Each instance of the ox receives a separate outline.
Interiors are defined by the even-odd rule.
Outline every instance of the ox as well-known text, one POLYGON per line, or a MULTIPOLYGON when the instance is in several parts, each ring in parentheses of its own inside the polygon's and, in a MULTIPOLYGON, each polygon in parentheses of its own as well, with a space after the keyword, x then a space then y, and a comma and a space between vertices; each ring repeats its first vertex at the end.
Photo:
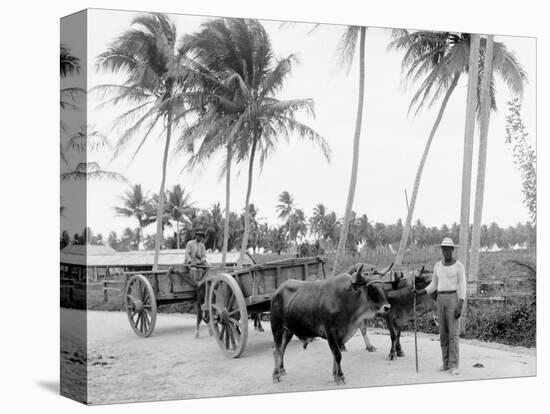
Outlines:
MULTIPOLYGON (((391 311, 383 315, 390 333, 391 343, 390 351, 388 358, 392 360, 405 355, 400 344, 400 337, 403 330, 412 317, 413 309, 412 278, 414 274, 415 281, 415 288, 419 290, 424 288, 430 284, 432 273, 426 270, 423 266, 419 271, 405 272, 393 272, 393 280, 384 280, 384 287, 387 299, 391 306, 391 311)), ((423 313, 436 310, 436 294, 417 297, 417 311, 423 313)), ((361 323, 359 328, 363 337, 366 348, 369 352, 377 350, 371 343, 367 334, 367 327, 366 320, 361 323)), ((356 271, 356 265, 348 270, 350 274, 356 271)), ((363 265, 364 268, 369 265, 363 265)))
MULTIPOLYGON (((326 280, 313 282, 289 280, 280 285, 272 297, 271 306, 271 325, 274 342, 274 362, 273 381, 278 382, 281 376, 286 374, 284 366, 284 351, 294 334, 304 343, 304 350, 314 338, 319 337, 326 339, 333 356, 333 376, 336 384, 344 384, 345 380, 341 367, 341 348, 357 329, 364 318, 371 318, 376 313, 387 313, 390 309, 380 277, 383 273, 375 270, 364 273, 361 266, 354 275, 342 274, 326 280)), ((385 271, 386 273, 391 269, 391 264, 385 271)))

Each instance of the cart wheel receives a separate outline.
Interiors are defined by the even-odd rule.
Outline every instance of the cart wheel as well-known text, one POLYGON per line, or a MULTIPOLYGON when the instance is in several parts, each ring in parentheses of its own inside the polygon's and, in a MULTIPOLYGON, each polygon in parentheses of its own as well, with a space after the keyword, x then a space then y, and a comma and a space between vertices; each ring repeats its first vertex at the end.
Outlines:
POLYGON ((246 346, 248 331, 248 316, 245 301, 239 286, 233 277, 227 274, 223 273, 215 276, 211 283, 209 291, 208 305, 210 320, 210 325, 214 335, 221 349, 227 357, 236 358, 242 354, 246 346))
POLYGON ((131 277, 126 287, 125 304, 129 321, 132 328, 137 335, 144 337, 149 337, 152 333, 155 327, 157 312, 157 305, 155 295, 152 287, 148 279, 142 275, 137 274, 131 277))

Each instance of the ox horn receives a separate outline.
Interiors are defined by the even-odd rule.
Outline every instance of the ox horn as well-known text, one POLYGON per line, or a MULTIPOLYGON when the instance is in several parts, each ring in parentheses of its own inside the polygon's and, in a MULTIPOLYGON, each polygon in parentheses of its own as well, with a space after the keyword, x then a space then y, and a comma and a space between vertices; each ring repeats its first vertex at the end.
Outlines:
POLYGON ((385 268, 381 271, 377 272, 382 276, 386 275, 392 268, 394 264, 395 263, 391 263, 390 265, 385 268))
POLYGON ((363 277, 362 276, 363 265, 361 264, 358 269, 356 273, 352 276, 352 285, 357 286, 362 285, 362 284, 366 283, 363 277))

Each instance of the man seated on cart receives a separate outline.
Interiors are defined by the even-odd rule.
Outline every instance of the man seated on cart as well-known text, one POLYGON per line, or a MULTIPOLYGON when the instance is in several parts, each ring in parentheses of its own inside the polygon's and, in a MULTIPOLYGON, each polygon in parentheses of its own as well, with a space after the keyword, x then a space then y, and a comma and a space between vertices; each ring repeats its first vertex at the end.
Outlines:
POLYGON ((185 257, 185 263, 189 268, 190 275, 197 284, 202 278, 207 266, 206 259, 206 249, 203 242, 205 235, 204 231, 200 229, 195 231, 195 238, 189 241, 186 246, 185 257))

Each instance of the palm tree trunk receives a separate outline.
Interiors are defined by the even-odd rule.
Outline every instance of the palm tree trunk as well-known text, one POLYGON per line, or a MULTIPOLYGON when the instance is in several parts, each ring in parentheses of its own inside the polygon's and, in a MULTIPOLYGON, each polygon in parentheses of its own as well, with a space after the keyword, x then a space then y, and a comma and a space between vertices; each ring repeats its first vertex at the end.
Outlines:
POLYGON ((332 271, 332 276, 334 276, 339 268, 340 262, 344 253, 347 239, 351 214, 354 198, 357 179, 359 155, 359 149, 362 121, 364 97, 365 69, 365 47, 366 27, 362 26, 360 29, 360 57, 358 102, 356 122, 354 135, 352 168, 349 188, 344 219, 337 250, 334 265, 332 271))
POLYGON ((470 213, 471 178, 472 172, 473 145, 475 125, 476 99, 478 83, 479 50, 480 38, 479 34, 472 34, 470 41, 470 51, 468 71, 468 85, 466 115, 465 128, 464 147, 463 166, 460 225, 458 258, 467 269, 468 253, 469 225, 470 213))
POLYGON ((180 247, 180 241, 179 224, 179 220, 177 220, 176 223, 177 230, 176 235, 177 248, 179 251, 180 247))
POLYGON ((153 271, 158 270, 158 264, 159 254, 163 232, 163 222, 164 200, 165 183, 166 179, 167 161, 169 151, 171 136, 171 115, 168 113, 167 122, 167 127, 165 147, 164 151, 162 169, 162 178, 159 193, 159 200, 157 208, 156 228, 154 256, 153 267, 153 271))
POLYGON ((254 139, 251 150, 249 165, 248 178, 248 183, 245 204, 244 220, 245 219, 243 236, 240 253, 240 259, 243 259, 246 252, 249 237, 250 217, 249 207, 253 176, 253 167, 256 147, 260 136, 259 134, 254 139))
POLYGON ((143 239, 142 232, 142 226, 141 222, 139 222, 139 226, 138 241, 138 250, 140 250, 142 246, 142 243, 141 243, 143 239))
POLYGON ((228 249, 229 233, 229 225, 230 203, 230 179, 231 165, 232 155, 230 146, 228 144, 227 149, 226 174, 226 198, 225 202, 226 206, 225 211, 224 234, 223 238, 222 257, 222 266, 224 266, 226 262, 228 249))
POLYGON ((481 100, 480 129, 477 176, 473 226, 472 235, 472 244, 469 271, 468 273, 470 281, 477 281, 479 264, 480 233, 483 205, 488 139, 488 132, 489 126, 491 105, 490 100, 490 82, 492 77, 493 45, 493 35, 488 35, 487 39, 481 88, 481 100))
POLYGON ((411 233, 411 224, 417 197, 418 195, 422 174, 433 139, 441 121, 449 99, 457 85, 460 75, 458 72, 454 77, 452 82, 442 102, 437 116, 425 146, 417 171, 410 202, 408 205, 408 211, 404 229, 395 261, 398 266, 402 264, 406 247, 411 233))
POLYGON ((291 235, 292 229, 292 221, 291 216, 292 212, 290 212, 289 216, 289 220, 288 224, 289 228, 289 247, 292 248, 292 239, 291 235))

